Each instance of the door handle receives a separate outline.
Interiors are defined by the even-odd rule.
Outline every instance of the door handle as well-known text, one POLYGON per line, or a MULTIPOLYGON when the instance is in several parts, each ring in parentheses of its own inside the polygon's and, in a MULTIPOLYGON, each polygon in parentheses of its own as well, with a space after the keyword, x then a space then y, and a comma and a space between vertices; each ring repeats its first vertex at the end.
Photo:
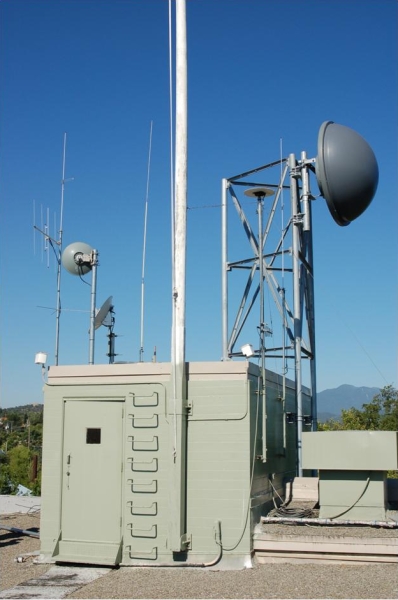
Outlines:
POLYGON ((71 454, 70 452, 67 456, 66 462, 67 468, 66 472, 67 480, 67 489, 69 489, 69 480, 70 472, 71 458, 71 454))

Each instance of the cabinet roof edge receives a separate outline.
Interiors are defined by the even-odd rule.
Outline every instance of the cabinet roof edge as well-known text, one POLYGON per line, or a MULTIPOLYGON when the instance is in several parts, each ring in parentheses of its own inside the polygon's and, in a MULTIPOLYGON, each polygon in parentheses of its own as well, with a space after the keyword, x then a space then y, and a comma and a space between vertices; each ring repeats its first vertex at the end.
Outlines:
MULTIPOLYGON (((85 383, 119 383, 142 382, 149 378, 150 380, 169 381, 172 373, 172 364, 168 362, 160 362, 154 363, 148 362, 122 363, 87 365, 66 365, 50 366, 48 373, 48 384, 57 385, 85 383)), ((204 361, 202 362, 186 362, 186 375, 188 380, 209 379, 246 379, 250 377, 258 377, 260 373, 259 365, 246 361, 204 361)), ((267 381, 280 385, 283 377, 267 369, 266 374, 267 381)), ((286 378, 286 386, 294 389, 294 383, 286 378)), ((303 389, 308 392, 307 388, 303 389)))
MULTIPOLYGON (((155 363, 149 362, 139 362, 135 363, 120 363, 88 365, 66 365, 50 366, 48 373, 48 379, 91 377, 139 376, 143 376, 147 375, 151 376, 162 375, 170 376, 172 369, 172 364, 168 362, 159 362, 155 363)), ((187 376, 193 375, 218 374, 258 374, 258 369, 257 365, 243 361, 211 361, 206 362, 187 362, 187 376)))

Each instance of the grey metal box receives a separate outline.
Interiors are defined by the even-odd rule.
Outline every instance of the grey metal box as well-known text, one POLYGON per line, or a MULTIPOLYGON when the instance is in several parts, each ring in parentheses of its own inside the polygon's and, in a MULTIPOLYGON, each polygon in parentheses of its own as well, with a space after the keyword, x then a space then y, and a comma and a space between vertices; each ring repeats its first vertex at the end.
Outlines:
POLYGON ((302 438, 302 460, 304 469, 332 470, 379 471, 398 470, 398 432, 392 431, 334 431, 332 432, 304 432, 302 438))

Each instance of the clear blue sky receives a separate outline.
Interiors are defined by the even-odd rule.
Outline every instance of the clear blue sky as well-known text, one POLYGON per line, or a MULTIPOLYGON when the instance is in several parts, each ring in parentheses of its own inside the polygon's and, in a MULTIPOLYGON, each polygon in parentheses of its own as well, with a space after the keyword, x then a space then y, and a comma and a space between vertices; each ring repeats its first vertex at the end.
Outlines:
MULTIPOLYGON (((145 359, 149 361, 156 344, 159 361, 169 361, 171 327, 168 0, 3 0, 0 4, 1 170, 0 242, 1 264, 1 405, 6 407, 42 401, 42 379, 33 357, 38 350, 48 352, 50 366, 54 362, 55 314, 39 306, 55 307, 56 279, 54 260, 41 259, 41 234, 33 235, 33 202, 39 227, 41 206, 59 221, 63 134, 67 132, 66 177, 75 179, 65 185, 64 246, 80 239, 99 250, 98 307, 111 294, 115 304, 118 360, 135 361, 139 358, 141 269, 150 121, 153 121, 145 289, 145 359)), ((220 180, 279 158, 281 139, 284 154, 306 152, 315 158, 318 129, 323 121, 332 120, 357 130, 372 146, 378 161, 381 176, 377 193, 368 211, 348 227, 338 227, 330 216, 323 197, 313 202, 314 224, 318 390, 349 384, 380 387, 397 381, 397 7, 395 0, 187 0, 189 103, 188 205, 193 208, 220 204, 220 180)), ((188 211, 187 314, 187 361, 221 359, 220 258, 220 211, 219 206, 188 211)), ((89 315, 90 302, 90 287, 62 271, 62 305, 65 310, 61 317, 60 364, 87 364, 89 315)), ((107 362, 106 329, 102 327, 96 335, 96 362, 107 362)), ((242 237, 241 259, 247 254, 247 244, 242 237)))

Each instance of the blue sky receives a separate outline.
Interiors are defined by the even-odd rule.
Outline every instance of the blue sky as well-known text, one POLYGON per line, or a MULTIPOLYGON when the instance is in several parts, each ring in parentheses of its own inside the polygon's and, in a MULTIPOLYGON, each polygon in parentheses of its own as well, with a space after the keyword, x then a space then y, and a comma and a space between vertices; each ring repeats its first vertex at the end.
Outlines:
MULTIPOLYGON (((38 350, 48 352, 50 366, 54 362, 55 314, 39 306, 55 307, 56 297, 55 261, 42 255, 40 234, 33 235, 33 204, 38 227, 49 209, 52 236, 57 237, 61 192, 63 134, 67 132, 66 179, 64 214, 64 245, 80 240, 99 250, 97 306, 112 294, 115 307, 118 360, 137 361, 139 356, 142 246, 150 124, 153 120, 145 288, 144 359, 150 360, 155 345, 159 361, 170 361, 171 298, 170 251, 170 165, 168 0, 3 0, 0 5, 1 166, 0 247, 1 302, 1 405, 6 407, 42 401, 42 379, 33 357, 38 350)), ((313 202, 318 390, 347 384, 379 387, 397 383, 397 35, 396 0, 286 0, 187 0, 188 54, 188 151, 187 361, 221 359, 220 180, 278 159, 282 140, 283 154, 306 152, 309 157, 316 157, 318 128, 327 119, 346 125, 360 133, 373 148, 380 168, 378 192, 368 210, 347 228, 336 226, 322 197, 313 202)), ((89 314, 91 288, 63 270, 60 364, 87 364, 89 314)), ((242 259, 249 249, 238 224, 230 224, 234 253, 242 259)), ((96 336, 95 362, 107 362, 106 328, 100 328, 96 336)), ((277 327, 270 307, 266 299, 266 319, 277 327)), ((280 367, 270 362, 266 366, 277 371, 280 367)))

